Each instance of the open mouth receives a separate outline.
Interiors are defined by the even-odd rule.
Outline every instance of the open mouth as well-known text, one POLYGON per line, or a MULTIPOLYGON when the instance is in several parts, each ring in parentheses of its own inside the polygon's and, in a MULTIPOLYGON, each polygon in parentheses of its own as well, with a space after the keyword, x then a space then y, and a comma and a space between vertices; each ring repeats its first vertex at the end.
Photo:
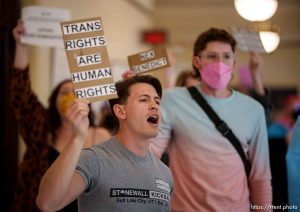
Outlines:
POLYGON ((149 123, 153 124, 157 124, 159 119, 158 115, 154 115, 150 116, 147 120, 149 123))

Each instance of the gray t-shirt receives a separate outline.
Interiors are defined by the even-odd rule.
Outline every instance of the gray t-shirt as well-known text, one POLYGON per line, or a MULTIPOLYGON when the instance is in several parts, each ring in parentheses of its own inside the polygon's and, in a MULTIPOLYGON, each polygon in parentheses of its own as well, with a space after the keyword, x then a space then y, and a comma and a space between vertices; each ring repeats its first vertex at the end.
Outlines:
POLYGON ((170 211, 170 199, 173 188, 173 181, 171 173, 168 167, 159 160, 149 151, 146 157, 141 157, 134 154, 125 148, 114 138, 102 144, 96 145, 83 150, 79 161, 76 170, 83 178, 86 184, 86 190, 79 196, 78 201, 79 211, 127 211, 132 212, 151 211, 155 212, 162 211, 170 211))

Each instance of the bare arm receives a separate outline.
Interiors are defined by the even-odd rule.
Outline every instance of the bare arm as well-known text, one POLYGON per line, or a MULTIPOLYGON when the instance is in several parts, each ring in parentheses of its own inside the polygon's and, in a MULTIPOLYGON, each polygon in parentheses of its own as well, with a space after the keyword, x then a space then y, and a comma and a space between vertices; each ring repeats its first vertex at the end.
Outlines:
POLYGON ((21 44, 20 38, 23 33, 24 35, 25 30, 23 22, 20 18, 15 28, 13 30, 13 34, 15 41, 15 49, 14 68, 21 70, 25 70, 28 65, 28 49, 27 45, 23 44, 21 44))
POLYGON ((251 51, 250 56, 249 64, 250 72, 253 84, 253 88, 256 93, 262 96, 266 95, 265 94, 265 91, 261 75, 262 68, 263 64, 263 60, 261 56, 258 53, 252 52, 251 51))
POLYGON ((268 127, 271 123, 272 121, 271 113, 272 109, 270 92, 265 88, 263 82, 261 74, 262 71, 263 61, 262 57, 257 53, 251 52, 250 55, 249 67, 252 80, 253 84, 253 88, 252 97, 258 101, 264 108, 265 112, 266 120, 268 127))
MULTIPOLYGON (((47 148, 48 144, 45 141, 46 132, 42 131, 47 124, 47 111, 43 104, 40 102, 38 97, 34 91, 32 90, 28 65, 27 45, 21 44, 20 39, 21 35, 24 34, 25 30, 21 19, 19 19, 16 25, 12 31, 15 43, 15 52, 13 64, 11 71, 10 84, 10 103, 18 123, 19 131, 22 136, 27 147, 38 152, 42 148, 47 148)), ((41 171, 45 169, 43 168, 41 171)))
POLYGON ((36 202, 39 208, 44 211, 54 211, 58 210, 62 208, 75 199, 83 192, 85 188, 85 184, 83 179, 80 175, 75 172, 75 169, 81 153, 81 151, 88 133, 88 117, 89 109, 87 102, 76 100, 67 113, 68 118, 72 122, 74 129, 74 136, 73 138, 64 149, 57 159, 47 171, 43 177, 40 184, 38 196, 36 202))

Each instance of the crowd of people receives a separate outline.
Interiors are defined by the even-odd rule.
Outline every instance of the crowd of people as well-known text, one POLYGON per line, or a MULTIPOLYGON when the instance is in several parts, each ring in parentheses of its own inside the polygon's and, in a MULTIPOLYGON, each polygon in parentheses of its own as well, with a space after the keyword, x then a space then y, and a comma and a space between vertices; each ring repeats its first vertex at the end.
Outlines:
MULTIPOLYGON (((216 28, 211 28, 201 33, 195 41, 192 62, 193 70, 182 71, 178 77, 174 87, 163 90, 159 79, 148 74, 136 75, 131 72, 125 73, 122 81, 116 83, 118 98, 111 99, 101 107, 101 119, 97 127, 94 120, 94 114, 88 101, 76 99, 73 93, 73 85, 70 79, 63 80, 53 90, 50 96, 48 109, 43 106, 31 87, 29 75, 28 46, 20 42, 20 37, 25 31, 23 23, 20 19, 13 31, 16 46, 11 85, 11 104, 17 119, 20 133, 26 143, 26 152, 19 166, 16 194, 12 206, 12 211, 112 211, 245 211, 261 209, 267 205, 286 203, 279 201, 274 203, 277 194, 276 185, 272 179, 273 175, 270 144, 268 130, 273 126, 270 93, 265 87, 261 76, 263 61, 259 54, 251 52, 249 59, 249 73, 251 77, 251 87, 234 89, 230 85, 236 60, 236 40, 227 30, 216 28), (200 108, 188 89, 193 88, 222 120, 222 125, 215 126, 204 109, 200 108), (240 144, 242 154, 227 136, 229 132, 234 135, 240 144), (246 170, 244 156, 250 165, 249 174, 246 170), (167 164, 160 161, 164 154, 168 156, 167 164)), ((289 126, 287 168, 288 190, 284 191, 289 198, 290 202, 300 207, 297 186, 297 171, 295 155, 299 146, 299 109, 293 115, 293 122, 289 126)))

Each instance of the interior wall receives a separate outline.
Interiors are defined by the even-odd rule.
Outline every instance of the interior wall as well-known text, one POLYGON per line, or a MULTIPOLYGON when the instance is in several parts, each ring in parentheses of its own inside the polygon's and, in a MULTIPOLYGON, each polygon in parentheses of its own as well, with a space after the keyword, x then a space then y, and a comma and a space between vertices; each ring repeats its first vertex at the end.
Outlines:
MULTIPOLYGON (((112 0, 108 1, 104 0, 79 0, 75 1, 61 0, 53 0, 49 1, 45 0, 38 0, 34 1, 30 0, 24 0, 22 5, 38 5, 71 10, 71 17, 73 20, 78 19, 101 16, 104 29, 104 35, 106 39, 108 52, 114 71, 114 66, 119 79, 122 72, 128 69, 127 60, 127 56, 142 51, 147 50, 148 47, 144 45, 140 42, 140 32, 145 29, 151 28, 153 24, 152 19, 153 1, 148 1, 144 6, 142 1, 132 0, 112 0)), ((65 52, 59 53, 47 47, 32 47, 31 49, 30 59, 32 86, 44 104, 47 105, 48 97, 53 87, 59 79, 52 80, 53 76, 60 73, 52 73, 57 71, 62 73, 62 79, 69 73, 69 71, 64 53, 65 52), (64 60, 66 61, 57 61, 59 60, 64 60)))
MULTIPOLYGON (((98 16, 102 17, 107 44, 108 51, 113 68, 117 74, 116 80, 120 79, 120 75, 124 70, 128 69, 127 56, 150 48, 140 42, 140 32, 145 29, 150 28, 157 28, 166 30, 169 40, 167 46, 174 61, 171 68, 172 72, 169 77, 174 78, 182 69, 191 69, 192 54, 193 42, 200 33, 210 27, 221 27, 227 29, 231 26, 242 27, 248 27, 251 23, 241 18, 234 9, 232 2, 224 1, 198 1, 201 3, 194 3, 197 1, 168 1, 164 0, 161 2, 170 2, 167 4, 159 4, 160 0, 156 1, 126 0, 109 0, 111 1, 99 0, 73 1, 71 5, 69 0, 54 0, 50 1, 44 0, 24 0, 24 5, 38 5, 68 9, 71 11, 72 19, 77 19, 98 16)), ((281 30, 281 41, 279 47, 272 54, 263 54, 264 64, 263 78, 267 86, 276 87, 287 87, 296 86, 300 91, 300 61, 297 56, 300 55, 300 30, 297 20, 300 20, 300 5, 299 1, 291 0, 279 1, 279 7, 274 16, 268 21, 280 26, 281 30)), ((48 96, 53 86, 60 78, 53 80, 53 73, 56 77, 61 73, 69 74, 66 60, 63 52, 58 55, 54 54, 49 48, 39 47, 33 47, 31 53, 31 75, 33 83, 33 87, 41 97, 41 101, 46 105, 48 96)), ((248 53, 238 51, 236 69, 242 64, 246 64, 248 60, 248 53)), ((237 77, 234 77, 233 84, 237 83, 237 77)))
MULTIPOLYGON (((142 51, 149 49, 150 47, 143 44, 140 40, 140 32, 145 29, 153 28, 153 22, 152 15, 154 4, 154 0, 149 0, 145 2, 140 0, 79 0, 75 1, 63 0, 23 0, 23 6, 32 5, 36 5, 66 9, 71 11, 71 20, 102 16, 101 17, 103 23, 104 33, 107 43, 107 48, 115 80, 121 79, 121 74, 128 69, 127 56, 142 51)), ((31 46, 29 51, 30 69, 30 76, 33 88, 42 103, 46 106, 48 105, 48 99, 53 88, 60 81, 70 76, 67 60, 64 50, 60 50, 44 47, 31 46)), ((21 160, 26 149, 24 143, 20 139, 19 150, 19 160, 21 160)), ((95 112, 99 111, 99 104, 93 102, 92 106, 95 112)))
MULTIPOLYGON (((205 1, 207 0, 192 0, 180 1, 158 0, 156 11, 154 17, 154 23, 156 27, 166 30, 169 36, 168 48, 172 49, 175 60, 175 64, 172 69, 176 75, 183 69, 192 69, 191 61, 192 61, 193 44, 199 34, 211 27, 217 27, 227 29, 232 26, 245 28, 253 24, 239 16, 234 7, 233 1, 215 0, 205 1)), ((273 52, 269 54, 262 54, 264 61, 264 65, 263 76, 266 86, 273 87, 288 87, 293 86, 297 87, 300 93, 300 61, 298 58, 300 54, 300 30, 299 26, 300 14, 300 1, 296 0, 287 0, 283 1, 279 1, 279 7, 275 14, 267 23, 279 24, 281 40, 278 48, 273 52)), ((237 51, 237 59, 236 70, 242 64, 247 64, 248 60, 248 53, 237 51)), ((234 77, 232 84, 237 84, 237 77, 234 77)))

